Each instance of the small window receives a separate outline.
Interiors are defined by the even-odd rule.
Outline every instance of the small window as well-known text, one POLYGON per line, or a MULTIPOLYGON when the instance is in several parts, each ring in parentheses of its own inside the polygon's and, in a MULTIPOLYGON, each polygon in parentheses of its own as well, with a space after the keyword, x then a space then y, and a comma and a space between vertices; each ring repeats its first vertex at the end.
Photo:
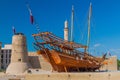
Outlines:
POLYGON ((6 59, 8 54, 9 53, 6 53, 6 59))
POLYGON ((8 50, 5 50, 5 53, 8 53, 8 50))
POLYGON ((8 61, 7 60, 6 58, 6 65, 8 61))
POLYGON ((37 72, 40 70, 36 69, 37 72))
POLYGON ((3 53, 6 53, 6 50, 4 50, 3 53))
POLYGON ((26 71, 29 73, 32 73, 32 71, 30 70, 26 71))
POLYGON ((21 59, 18 59, 18 61, 21 61, 21 59))
POLYGON ((3 53, 3 50, 1 50, 1 53, 3 53))
POLYGON ((9 54, 10 53, 13 51, 9 50, 9 54))
POLYGON ((9 55, 9 58, 11 58, 11 52, 9 55))
POLYGON ((3 64, 3 59, 1 59, 1 63, 3 64))
POLYGON ((9 60, 9 64, 11 62, 10 58, 9 60))
POLYGON ((1 54, 1 58, 3 58, 3 54, 1 54))

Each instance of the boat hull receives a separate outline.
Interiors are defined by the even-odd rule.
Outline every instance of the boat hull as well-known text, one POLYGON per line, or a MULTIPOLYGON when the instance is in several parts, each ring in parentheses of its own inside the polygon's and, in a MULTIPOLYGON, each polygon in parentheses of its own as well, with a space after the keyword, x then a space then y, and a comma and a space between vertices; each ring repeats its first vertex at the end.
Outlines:
POLYGON ((83 58, 84 59, 79 59, 75 56, 68 54, 61 53, 57 51, 53 50, 49 51, 51 50, 46 49, 45 51, 39 51, 39 55, 40 53, 44 58, 44 59, 50 63, 52 65, 53 69, 54 70, 60 72, 64 72, 79 71, 96 71, 94 70, 99 69, 100 65, 101 64, 96 63, 95 61, 91 61, 83 58))

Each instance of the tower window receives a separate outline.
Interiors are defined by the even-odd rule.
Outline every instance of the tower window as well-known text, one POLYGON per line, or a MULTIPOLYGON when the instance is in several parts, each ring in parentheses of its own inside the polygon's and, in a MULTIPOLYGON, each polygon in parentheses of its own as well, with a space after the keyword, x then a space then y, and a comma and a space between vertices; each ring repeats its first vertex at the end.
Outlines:
POLYGON ((18 59, 19 63, 21 60, 22 59, 18 59))

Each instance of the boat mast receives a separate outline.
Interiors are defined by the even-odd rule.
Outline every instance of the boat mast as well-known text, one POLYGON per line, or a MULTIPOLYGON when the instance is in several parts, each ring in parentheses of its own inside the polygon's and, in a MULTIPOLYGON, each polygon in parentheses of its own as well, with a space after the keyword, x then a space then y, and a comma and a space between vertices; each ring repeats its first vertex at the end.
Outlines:
POLYGON ((72 9, 71 22, 71 36, 70 39, 71 37, 70 41, 73 41, 73 34, 74 22, 74 6, 72 4, 72 9))
POLYGON ((87 52, 89 52, 89 48, 90 40, 90 21, 91 17, 92 13, 91 15, 92 11, 92 3, 90 3, 90 5, 88 17, 88 32, 87 45, 87 52))

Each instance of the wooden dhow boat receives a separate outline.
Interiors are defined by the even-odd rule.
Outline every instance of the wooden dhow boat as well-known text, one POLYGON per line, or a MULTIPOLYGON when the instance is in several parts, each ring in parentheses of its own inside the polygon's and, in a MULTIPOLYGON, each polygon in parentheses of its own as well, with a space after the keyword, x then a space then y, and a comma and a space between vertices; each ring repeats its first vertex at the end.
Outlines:
MULTIPOLYGON (((54 71, 63 72, 73 72, 77 71, 75 72, 84 71, 92 71, 99 70, 99 69, 103 64, 103 62, 105 59, 106 54, 104 54, 101 58, 95 57, 89 54, 87 50, 89 46, 90 36, 90 25, 91 9, 91 5, 90 3, 90 7, 88 19, 88 37, 87 46, 73 42, 71 37, 71 41, 68 41, 66 37, 64 40, 56 36, 50 32, 43 32, 36 34, 31 35, 34 37, 35 41, 33 44, 34 44, 35 49, 36 49, 38 54, 42 55, 46 61, 50 63, 54 71), (81 50, 82 49, 84 50, 81 50)), ((71 33, 74 31, 72 31, 73 29, 73 19, 74 9, 72 6, 72 18, 71 33)), ((67 25, 66 23, 65 29, 67 29, 67 25)), ((72 33, 71 36, 72 37, 73 37, 72 33)))
POLYGON ((37 34, 33 34, 34 40, 35 38, 34 46, 37 51, 37 53, 43 56, 45 60, 49 62, 52 66, 54 71, 62 72, 66 72, 81 71, 94 71, 98 69, 103 65, 102 63, 104 60, 106 55, 102 55, 104 56, 101 58, 95 57, 86 52, 87 46, 85 46, 81 44, 76 43, 74 42, 66 41, 60 38, 49 32, 44 32, 37 34), (81 48, 85 50, 83 52, 78 50, 78 48, 81 48))

